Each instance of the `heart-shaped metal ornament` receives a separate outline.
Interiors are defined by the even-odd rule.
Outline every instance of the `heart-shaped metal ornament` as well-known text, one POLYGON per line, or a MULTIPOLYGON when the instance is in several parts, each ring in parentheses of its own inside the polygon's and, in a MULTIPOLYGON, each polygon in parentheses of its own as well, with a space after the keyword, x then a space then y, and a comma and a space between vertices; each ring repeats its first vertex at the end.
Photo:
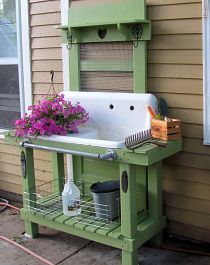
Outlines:
POLYGON ((98 32, 98 36, 102 39, 104 39, 106 37, 107 33, 107 29, 99 29, 98 32))

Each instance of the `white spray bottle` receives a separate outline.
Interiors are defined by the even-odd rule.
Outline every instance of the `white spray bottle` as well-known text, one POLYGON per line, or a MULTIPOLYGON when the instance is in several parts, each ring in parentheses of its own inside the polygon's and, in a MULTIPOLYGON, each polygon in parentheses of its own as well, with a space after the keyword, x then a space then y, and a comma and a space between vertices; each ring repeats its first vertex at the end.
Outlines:
POLYGON ((69 216, 75 216, 81 213, 80 198, 80 192, 78 188, 74 183, 73 180, 73 175, 71 170, 72 160, 71 156, 68 156, 67 159, 67 164, 68 178, 67 182, 64 187, 64 189, 62 193, 62 197, 63 211, 64 215, 69 216))

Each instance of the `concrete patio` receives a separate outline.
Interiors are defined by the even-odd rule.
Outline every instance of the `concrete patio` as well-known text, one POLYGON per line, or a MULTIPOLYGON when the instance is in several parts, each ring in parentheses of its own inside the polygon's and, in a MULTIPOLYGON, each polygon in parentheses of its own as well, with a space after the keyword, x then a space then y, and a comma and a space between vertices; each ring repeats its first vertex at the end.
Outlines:
MULTIPOLYGON (((120 257, 121 253, 119 250, 80 238, 43 227, 40 228, 40 234, 38 238, 34 239, 30 239, 23 236, 24 232, 24 224, 19 215, 13 210, 7 209, 0 213, 0 235, 5 236, 21 244, 50 261, 54 264, 67 265, 120 265, 121 259, 120 257)), ((139 264, 144 265, 210 265, 210 257, 206 256, 189 254, 153 248, 147 244, 147 245, 139 249, 138 256, 139 264)), ((22 250, 4 241, 0 241, 0 265, 40 265, 45 264, 26 253, 22 250)), ((163 246, 167 247, 180 248, 182 247, 206 253, 210 253, 210 246, 207 244, 202 244, 195 242, 181 241, 175 238, 168 238, 166 242, 163 246)))

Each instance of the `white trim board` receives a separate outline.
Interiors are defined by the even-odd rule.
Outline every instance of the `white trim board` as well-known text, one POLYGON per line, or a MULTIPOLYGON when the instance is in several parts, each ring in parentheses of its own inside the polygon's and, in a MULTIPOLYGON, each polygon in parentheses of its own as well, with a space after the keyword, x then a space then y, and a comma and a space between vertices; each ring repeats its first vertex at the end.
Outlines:
POLYGON ((203 16, 203 88, 204 86, 203 93, 203 101, 204 109, 203 113, 204 127, 204 144, 206 145, 210 145, 210 16, 209 18, 210 10, 210 5, 209 0, 203 0, 202 3, 202 7, 203 13, 202 18, 203 16))
MULTIPOLYGON (((63 82, 63 90, 68 91, 70 90, 70 86, 69 67, 69 51, 66 46, 66 44, 62 44, 62 58, 63 82)), ((70 4, 70 0, 61 0, 61 24, 64 25, 68 25, 68 12, 70 4)), ((68 155, 67 153, 67 171, 68 179, 73 179, 73 160, 72 155, 68 155)))
POLYGON ((23 61, 22 54, 23 56, 22 47, 22 25, 21 8, 21 4, 20 0, 16 0, 16 21, 17 39, 17 50, 18 60, 19 86, 20 104, 21 115, 23 115, 25 112, 24 92, 24 84, 23 79, 24 75, 23 68, 23 61))
POLYGON ((22 115, 28 110, 28 106, 33 104, 32 103, 32 92, 31 69, 31 65, 30 42, 30 38, 29 15, 29 5, 28 1, 26 1, 16 0, 16 11, 17 39, 17 43, 18 61, 19 83, 20 104, 21 114, 22 115))
POLYGON ((23 109, 23 113, 22 114, 26 112, 28 110, 28 106, 32 105, 33 101, 32 87, 31 60, 30 39, 30 28, 29 5, 28 1, 26 1, 16 0, 19 2, 20 14, 20 30, 19 34, 20 38, 20 42, 19 43, 21 44, 19 57, 22 61, 22 65, 21 69, 22 73, 22 100, 21 105, 23 109))
MULTIPOLYGON (((66 47, 66 44, 62 44, 62 58, 63 82, 63 90, 68 91, 70 90, 70 86, 69 69, 69 51, 66 47)), ((69 4, 69 0, 61 0, 61 24, 63 25, 67 25, 68 23, 68 14, 69 4)))

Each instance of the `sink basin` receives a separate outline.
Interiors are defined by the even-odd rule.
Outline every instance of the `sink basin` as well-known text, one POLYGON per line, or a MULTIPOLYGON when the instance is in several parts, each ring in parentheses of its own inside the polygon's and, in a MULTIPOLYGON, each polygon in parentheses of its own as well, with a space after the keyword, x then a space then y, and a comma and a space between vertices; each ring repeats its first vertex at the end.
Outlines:
POLYGON ((114 141, 104 140, 99 138, 99 133, 97 129, 98 128, 91 127, 85 126, 87 127, 79 127, 79 133, 75 133, 69 134, 65 136, 54 135, 52 136, 47 136, 39 137, 39 139, 48 140, 59 142, 71 143, 78 144, 88 145, 101 147, 110 148, 120 148, 124 147, 124 140, 122 141, 114 141))
POLYGON ((150 122, 151 118, 147 110, 147 106, 151 106, 157 112, 157 101, 156 97, 150 94, 117 93, 99 92, 77 92, 65 91, 60 93, 64 95, 65 99, 69 100, 73 103, 80 102, 81 106, 83 106, 89 114, 90 120, 84 125, 79 127, 79 133, 75 133, 64 136, 55 135, 48 137, 40 137, 40 138, 54 141, 95 146, 109 148, 120 148, 124 147, 124 141, 126 137, 133 134, 151 128, 150 122))

